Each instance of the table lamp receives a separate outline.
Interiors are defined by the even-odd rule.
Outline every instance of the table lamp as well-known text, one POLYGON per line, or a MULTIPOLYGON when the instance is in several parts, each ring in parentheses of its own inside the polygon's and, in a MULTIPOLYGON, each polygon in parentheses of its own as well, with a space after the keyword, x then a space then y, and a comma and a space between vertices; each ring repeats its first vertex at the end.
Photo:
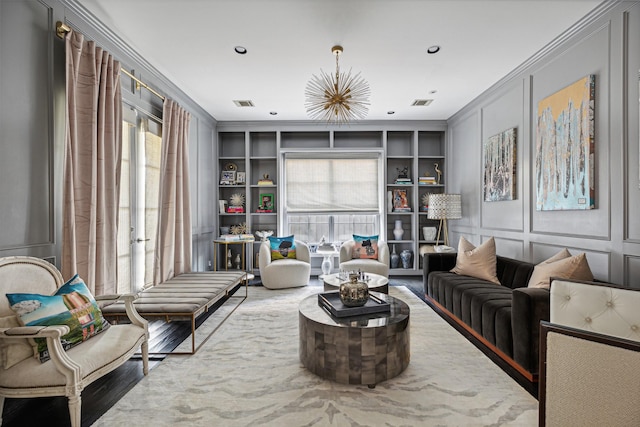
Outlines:
POLYGON ((429 194, 428 215, 428 219, 432 219, 439 220, 438 232, 436 242, 439 242, 441 233, 442 232, 445 246, 449 246, 448 230, 447 223, 448 219, 461 219, 461 194, 429 194))

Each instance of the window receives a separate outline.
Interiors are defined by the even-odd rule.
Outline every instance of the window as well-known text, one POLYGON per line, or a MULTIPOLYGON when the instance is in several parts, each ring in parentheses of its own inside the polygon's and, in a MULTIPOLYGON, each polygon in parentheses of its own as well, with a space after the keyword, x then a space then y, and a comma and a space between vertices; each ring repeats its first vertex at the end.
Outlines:
POLYGON ((332 242, 341 242, 352 238, 352 234, 371 235, 379 233, 382 210, 380 184, 382 175, 381 152, 335 153, 324 153, 292 152, 284 154, 284 224, 288 234, 293 234, 300 240, 317 243, 323 236, 332 242))

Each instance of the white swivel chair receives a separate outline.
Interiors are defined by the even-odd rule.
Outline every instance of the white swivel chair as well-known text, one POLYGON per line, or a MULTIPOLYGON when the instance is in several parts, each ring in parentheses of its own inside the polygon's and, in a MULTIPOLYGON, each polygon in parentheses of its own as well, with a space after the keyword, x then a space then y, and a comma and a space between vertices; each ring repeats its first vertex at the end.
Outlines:
POLYGON ((349 240, 341 244, 339 258, 339 270, 354 271, 360 270, 367 273, 377 274, 385 277, 389 277, 390 255, 387 243, 383 241, 378 241, 378 259, 353 259, 352 256, 353 250, 356 244, 354 240, 349 240))
POLYGON ((303 242, 295 239, 296 253, 296 259, 282 259, 271 261, 271 251, 269 241, 263 242, 260 247, 259 258, 259 267, 262 284, 265 288, 272 289, 278 289, 305 286, 309 283, 311 268, 309 247, 303 242))
MULTIPOLYGON (((60 338, 69 332, 69 325, 39 326, 20 326, 14 311, 10 308, 6 293, 31 293, 51 296, 64 282, 62 276, 55 266, 39 258, 21 256, 0 258, 0 281, 2 288, 0 295, 0 345, 3 366, 0 370, 0 414, 3 408, 5 398, 21 398, 55 396, 64 396, 68 397, 71 427, 81 427, 81 393, 86 386, 125 363, 137 350, 141 349, 144 375, 148 374, 148 340, 147 321, 140 317, 133 306, 134 295, 122 295, 131 324, 112 325, 100 333, 65 352, 60 338), (35 358, 29 342, 30 338, 46 338, 51 359, 43 363, 35 358)), ((98 304, 108 298, 95 297, 98 304)), ((114 301, 119 296, 109 296, 109 300, 114 301)))

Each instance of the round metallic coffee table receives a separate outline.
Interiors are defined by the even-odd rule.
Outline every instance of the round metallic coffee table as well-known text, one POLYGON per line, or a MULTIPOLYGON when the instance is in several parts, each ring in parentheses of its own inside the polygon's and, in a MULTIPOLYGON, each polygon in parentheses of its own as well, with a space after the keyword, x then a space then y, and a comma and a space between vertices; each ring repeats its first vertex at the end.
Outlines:
MULTIPOLYGON (((388 278, 383 276, 371 273, 365 273, 368 278, 367 284, 370 291, 380 292, 388 294, 388 278)), ((349 280, 346 278, 340 278, 338 273, 327 275, 322 277, 325 292, 334 291, 339 290, 340 284, 349 280)))
POLYGON ((397 376, 408 366, 410 359, 409 308, 407 304, 396 298, 376 292, 376 296, 390 303, 390 312, 340 318, 332 316, 318 304, 318 295, 313 295, 306 298, 299 304, 299 354, 302 364, 312 372, 323 378, 345 384, 364 384, 372 387, 381 382, 397 376))

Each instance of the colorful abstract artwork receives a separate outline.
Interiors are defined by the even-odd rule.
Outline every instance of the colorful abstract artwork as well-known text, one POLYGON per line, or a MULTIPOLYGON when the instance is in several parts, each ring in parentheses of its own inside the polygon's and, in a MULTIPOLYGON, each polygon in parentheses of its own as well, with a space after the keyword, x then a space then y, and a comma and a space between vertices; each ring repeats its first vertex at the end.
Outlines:
POLYGON ((539 101, 537 118, 535 180, 537 210, 586 210, 595 208, 594 167, 594 114, 595 92, 595 75, 589 75, 551 95, 539 101))
POLYGON ((512 128, 486 139, 484 146, 484 200, 489 202, 514 200, 516 196, 516 138, 517 132, 516 128, 512 128))

